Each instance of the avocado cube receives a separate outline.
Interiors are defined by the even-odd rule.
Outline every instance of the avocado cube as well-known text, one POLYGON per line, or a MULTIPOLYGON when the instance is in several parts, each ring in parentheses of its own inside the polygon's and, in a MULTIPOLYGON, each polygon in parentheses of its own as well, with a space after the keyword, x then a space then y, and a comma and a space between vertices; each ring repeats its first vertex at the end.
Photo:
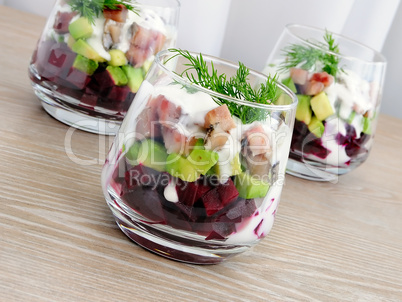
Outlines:
POLYGON ((106 60, 102 57, 85 41, 81 39, 78 39, 72 46, 72 50, 76 53, 81 55, 89 59, 99 62, 105 62, 106 60))
MULTIPOLYGON (((137 160, 141 145, 141 142, 137 141, 133 144, 133 145, 129 147, 126 153, 125 154, 126 157, 129 161, 134 162, 137 160)), ((125 152, 126 151, 126 147, 124 144, 123 146, 123 152, 125 152)))
POLYGON ((213 151, 200 149, 193 149, 187 158, 190 164, 194 166, 197 171, 201 174, 205 175, 217 162, 219 158, 219 154, 213 151))
POLYGON ((118 49, 113 49, 109 51, 109 53, 111 57, 110 61, 108 61, 108 64, 112 66, 122 66, 127 64, 127 59, 124 52, 118 49))
POLYGON ((276 99, 277 100, 273 103, 276 105, 288 105, 292 103, 292 100, 290 96, 283 93, 276 99))
POLYGON ((85 17, 80 17, 80 18, 69 24, 69 31, 72 37, 77 40, 78 39, 84 39, 88 38, 92 35, 93 31, 92 25, 90 24, 89 20, 85 17))
POLYGON ((73 67, 89 75, 92 75, 98 67, 98 62, 89 59, 83 56, 78 54, 75 59, 73 65, 73 67))
POLYGON ((313 116, 311 119, 310 123, 308 124, 308 128, 310 132, 314 134, 316 137, 321 138, 324 132, 325 128, 323 122, 318 119, 316 118, 318 117, 313 116))
POLYGON ((114 83, 118 86, 123 86, 127 84, 128 83, 128 79, 126 75, 123 70, 119 67, 115 66, 108 66, 106 69, 114 83))
POLYGON ((353 121, 356 115, 356 112, 354 111, 353 110, 348 118, 348 124, 352 124, 353 121))
POLYGON ((298 99, 298 103, 296 111, 296 119, 303 122, 307 125, 310 123, 312 115, 312 111, 310 105, 311 96, 303 95, 297 94, 298 99))
POLYGON ((258 178, 252 176, 246 172, 242 172, 238 175, 237 175, 234 182, 236 187, 239 192, 239 196, 246 199, 261 198, 266 196, 270 187, 269 183, 265 182, 258 178))
POLYGON ((334 114, 334 111, 328 97, 324 91, 323 91, 311 98, 311 106, 312 110, 317 118, 322 121, 334 114))
POLYGON ((184 181, 190 182, 194 182, 195 181, 200 177, 200 173, 197 170, 190 162, 190 161, 176 153, 172 153, 170 154, 169 154, 166 160, 166 171, 172 175, 172 176, 177 177, 184 181))
POLYGON ((363 119, 363 128, 362 132, 369 135, 372 134, 371 119, 367 117, 364 116, 363 119))
POLYGON ((73 46, 76 41, 70 34, 68 37, 67 44, 70 49, 72 49, 73 46))
POLYGON ((137 141, 128 149, 125 155, 131 164, 135 165, 142 164, 148 167, 161 172, 166 171, 166 163, 168 155, 166 149, 164 145, 151 139, 146 139, 141 142, 137 141))
POLYGON ((152 66, 153 60, 148 60, 150 59, 146 60, 143 64, 142 68, 145 74, 149 71, 150 67, 152 66))
POLYGON ((126 66, 122 66, 122 68, 126 75, 128 79, 128 85, 133 93, 135 93, 139 90, 140 86, 144 79, 143 72, 144 71, 140 68, 135 68, 130 65, 124 65, 126 66))
POLYGON ((283 84, 289 88, 292 92, 297 93, 297 89, 294 82, 293 81, 291 77, 290 77, 288 78, 287 78, 283 80, 282 79, 282 84, 283 84))

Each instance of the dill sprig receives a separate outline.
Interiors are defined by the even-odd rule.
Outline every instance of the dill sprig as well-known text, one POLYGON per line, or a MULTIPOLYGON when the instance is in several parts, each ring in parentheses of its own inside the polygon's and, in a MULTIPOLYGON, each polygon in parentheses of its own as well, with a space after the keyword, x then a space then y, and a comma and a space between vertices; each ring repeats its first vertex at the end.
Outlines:
POLYGON ((324 38, 325 43, 321 42, 314 43, 318 48, 296 44, 293 44, 283 49, 286 59, 280 66, 280 70, 286 70, 293 67, 299 67, 303 69, 309 70, 315 66, 319 61, 323 66, 322 70, 335 77, 339 70, 343 70, 338 67, 339 62, 339 58, 335 54, 339 54, 339 48, 330 32, 326 31, 324 38), (327 53, 323 50, 329 50, 331 53, 327 53))
MULTIPOLYGON (((215 68, 213 62, 210 62, 210 69, 207 63, 201 54, 195 57, 187 51, 176 49, 170 49, 170 51, 182 56, 190 62, 184 65, 188 67, 179 76, 186 76, 189 81, 193 83, 218 93, 232 97, 237 99, 254 103, 265 104, 272 104, 277 98, 277 92, 276 75, 272 78, 269 76, 266 83, 261 83, 259 89, 254 89, 248 81, 250 71, 243 63, 239 62, 239 67, 235 76, 228 78, 226 74, 219 74, 215 68)), ((232 116, 236 116, 241 120, 243 124, 248 124, 257 121, 265 120, 267 116, 267 111, 262 109, 235 103, 222 98, 214 98, 215 102, 220 105, 226 104, 232 116)))
POLYGON ((133 6, 129 4, 122 1, 116 0, 70 0, 68 2, 71 7, 73 11, 79 12, 81 16, 86 17, 90 23, 95 24, 95 20, 103 11, 103 10, 107 8, 113 10, 119 9, 119 5, 124 5, 127 9, 132 11, 138 14, 138 10, 133 6))

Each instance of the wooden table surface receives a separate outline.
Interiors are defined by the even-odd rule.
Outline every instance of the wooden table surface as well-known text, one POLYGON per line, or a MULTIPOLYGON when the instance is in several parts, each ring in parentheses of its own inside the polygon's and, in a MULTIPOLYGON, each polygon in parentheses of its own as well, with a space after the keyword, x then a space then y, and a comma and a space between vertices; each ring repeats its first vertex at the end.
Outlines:
POLYGON ((372 152, 367 162, 354 171, 339 178, 338 183, 317 183, 287 176, 277 217, 272 232, 257 246, 245 253, 219 265, 205 266, 188 265, 162 258, 139 247, 127 239, 116 225, 102 194, 100 176, 102 165, 112 138, 71 130, 45 113, 31 88, 27 73, 28 62, 45 23, 44 18, 0 6, 0 301, 261 301, 402 301, 402 120, 381 115, 372 152), (70 146, 64 143, 69 134, 73 138, 70 146))

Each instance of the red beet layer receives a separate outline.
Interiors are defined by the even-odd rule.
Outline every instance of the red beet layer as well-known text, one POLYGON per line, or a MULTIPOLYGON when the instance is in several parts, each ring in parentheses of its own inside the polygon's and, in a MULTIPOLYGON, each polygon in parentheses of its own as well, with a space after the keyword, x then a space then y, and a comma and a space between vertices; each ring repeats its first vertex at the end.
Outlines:
POLYGON ((179 201, 175 202, 168 201, 164 195, 165 188, 172 180, 172 176, 165 172, 159 172, 143 165, 133 166, 119 165, 116 170, 115 176, 112 181, 119 185, 113 185, 114 188, 121 188, 119 194, 122 201, 132 209, 153 223, 168 225, 181 230, 190 231, 206 237, 206 240, 216 239, 223 240, 237 231, 236 225, 254 214, 256 210, 256 205, 254 199, 245 199, 241 198, 231 178, 226 184, 220 184, 216 179, 204 176, 195 182, 188 182, 177 180, 176 189, 179 201), (117 171, 121 172, 124 168, 124 176, 117 176, 117 171))
POLYGON ((79 70, 73 68, 73 63, 76 55, 64 42, 58 43, 52 40, 48 40, 39 44, 37 49, 32 58, 31 64, 35 65, 38 75, 30 74, 31 80, 36 83, 47 82, 55 87, 56 91, 73 98, 77 100, 82 110, 86 110, 89 114, 92 114, 95 106, 112 111, 112 114, 121 114, 121 120, 127 111, 135 95, 128 86, 115 86, 109 74, 106 70, 107 65, 101 63, 93 75, 90 76, 79 70), (41 77, 38 80, 37 76, 41 77))
MULTIPOLYGON (((311 135, 307 125, 303 122, 296 120, 293 133, 291 146, 291 150, 297 154, 302 154, 302 156, 310 155, 314 155, 322 159, 325 159, 331 151, 327 149, 323 145, 321 138, 312 139, 305 143, 306 137, 311 135)), ((346 129, 346 136, 338 133, 335 138, 339 146, 345 146, 345 152, 352 160, 361 155, 368 154, 368 149, 365 148, 365 144, 370 139, 370 135, 363 133, 361 133, 358 139, 356 133, 354 126, 347 124, 346 129)), ((291 152, 289 157, 299 161, 300 157, 291 152)))

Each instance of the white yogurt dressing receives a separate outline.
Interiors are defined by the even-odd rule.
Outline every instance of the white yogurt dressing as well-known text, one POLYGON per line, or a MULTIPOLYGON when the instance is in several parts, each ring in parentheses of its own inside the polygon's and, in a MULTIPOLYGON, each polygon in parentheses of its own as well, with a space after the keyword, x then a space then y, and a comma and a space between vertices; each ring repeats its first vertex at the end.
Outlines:
POLYGON ((176 189, 176 181, 173 177, 171 180, 165 188, 164 191, 164 196, 166 199, 167 200, 171 202, 176 203, 180 200, 179 199, 176 189))
POLYGON ((105 19, 102 15, 95 19, 95 24, 92 25, 93 31, 92 36, 85 41, 102 57, 108 61, 112 60, 111 59, 111 55, 105 49, 103 45, 103 37, 104 29, 105 19))
POLYGON ((235 244, 240 243, 254 242, 254 241, 267 235, 270 231, 273 225, 275 217, 275 213, 278 206, 281 194, 282 185, 278 181, 272 185, 267 195, 264 199, 263 206, 256 210, 256 212, 249 218, 244 220, 236 225, 236 233, 229 235, 225 243, 235 244))
MULTIPOLYGON (((144 9, 140 12, 140 16, 130 10, 128 12, 126 21, 122 28, 120 42, 114 48, 118 49, 126 53, 129 50, 132 33, 130 29, 134 22, 142 27, 159 31, 167 37, 174 36, 174 33, 168 31, 167 27, 163 20, 153 11, 149 9, 144 9)), ((86 40, 87 42, 100 56, 109 61, 111 57, 107 50, 106 51, 103 45, 103 38, 105 19, 101 13, 95 20, 95 24, 92 24, 93 32, 92 36, 86 40)), ((57 11, 64 12, 72 12, 71 5, 66 4, 57 7, 57 11)), ((54 37, 55 33, 53 29, 53 23, 49 22, 47 30, 50 37, 54 37)), ((81 17, 78 13, 70 22, 71 23, 81 17)))
POLYGON ((320 158, 312 154, 305 155, 305 157, 317 161, 324 162, 329 165, 338 166, 346 163, 350 161, 350 157, 346 154, 345 147, 338 144, 336 138, 337 134, 346 135, 345 124, 341 119, 337 118, 332 119, 327 121, 324 133, 321 138, 323 147, 331 151, 325 159, 320 158))
POLYGON ((194 93, 190 93, 182 86, 179 84, 173 83, 155 87, 154 96, 160 95, 164 95, 170 102, 174 103, 177 107, 180 106, 182 110, 182 117, 179 122, 190 129, 195 126, 200 125, 204 125, 205 121, 205 117, 208 112, 220 106, 207 94, 203 92, 199 91, 194 93))

